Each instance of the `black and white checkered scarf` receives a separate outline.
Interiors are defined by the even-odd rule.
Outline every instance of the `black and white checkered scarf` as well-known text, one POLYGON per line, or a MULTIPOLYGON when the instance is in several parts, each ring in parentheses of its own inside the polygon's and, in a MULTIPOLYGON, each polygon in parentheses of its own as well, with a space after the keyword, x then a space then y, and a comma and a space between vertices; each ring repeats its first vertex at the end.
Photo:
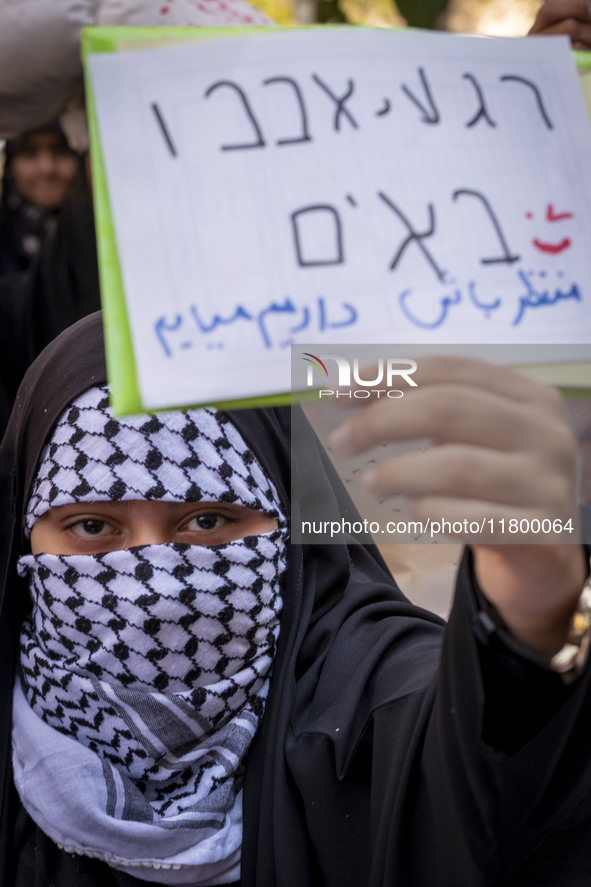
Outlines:
POLYGON ((95 856, 142 879, 169 884, 223 884, 238 879, 241 838, 241 788, 244 759, 262 716, 279 628, 282 577, 285 571, 287 528, 275 490, 237 430, 224 415, 208 409, 115 420, 111 414, 105 387, 88 390, 65 412, 43 454, 26 515, 27 530, 50 507, 72 502, 129 499, 232 502, 277 516, 278 530, 216 546, 157 544, 93 555, 26 555, 19 560, 19 572, 29 579, 34 608, 21 633, 21 679, 15 695, 14 744, 15 780, 25 806, 43 831, 70 851, 95 856))

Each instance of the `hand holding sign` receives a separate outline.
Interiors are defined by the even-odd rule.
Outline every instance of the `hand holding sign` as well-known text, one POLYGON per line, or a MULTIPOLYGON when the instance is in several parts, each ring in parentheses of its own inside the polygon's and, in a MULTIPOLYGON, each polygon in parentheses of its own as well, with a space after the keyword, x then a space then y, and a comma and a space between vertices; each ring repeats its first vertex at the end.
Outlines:
POLYGON ((560 34, 567 35, 570 39, 574 49, 585 50, 591 49, 591 6, 587 0, 547 0, 540 8, 530 31, 530 35, 542 35, 546 36, 560 34))
POLYGON ((575 489, 575 441, 567 421, 562 400, 556 391, 512 372, 474 360, 442 357, 421 360, 413 377, 418 384, 398 400, 380 398, 334 432, 329 444, 341 454, 355 455, 381 443, 426 438, 433 444, 428 450, 407 453, 381 463, 365 475, 365 482, 377 497, 402 493, 413 499, 416 519, 438 523, 444 531, 451 530, 455 539, 470 542, 475 553, 478 578, 484 592, 516 635, 531 646, 550 654, 562 645, 564 630, 584 578, 584 558, 575 543, 580 542, 575 489), (526 544, 544 540, 544 545, 526 544))

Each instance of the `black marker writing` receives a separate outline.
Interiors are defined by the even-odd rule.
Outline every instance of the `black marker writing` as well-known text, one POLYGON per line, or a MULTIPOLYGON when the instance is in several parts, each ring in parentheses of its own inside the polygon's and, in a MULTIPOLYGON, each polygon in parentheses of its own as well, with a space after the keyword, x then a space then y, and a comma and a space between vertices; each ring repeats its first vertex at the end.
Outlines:
POLYGON ((308 130, 307 111, 300 87, 294 79, 284 76, 278 76, 264 80, 262 84, 266 86, 277 83, 285 83, 292 87, 300 113, 300 122, 302 134, 296 137, 279 139, 276 142, 277 145, 283 145, 300 143, 312 140, 308 130))
POLYGON ((483 93, 477 80, 471 73, 464 73, 462 76, 471 83, 475 90, 480 104, 480 106, 476 113, 465 125, 468 128, 474 126, 483 117, 492 128, 497 126, 496 122, 491 118, 486 105, 483 93))
POLYGON ((553 125, 546 111, 540 91, 533 82, 517 75, 501 75, 500 80, 504 82, 515 82, 520 83, 532 90, 536 99, 538 109, 548 129, 553 129, 553 125))
POLYGON ((425 104, 412 92, 406 84, 401 84, 401 89, 422 113, 421 122, 429 124, 438 124, 440 121, 440 115, 437 107, 434 101, 430 87, 423 68, 419 66, 418 72, 425 99, 425 104))
POLYGON ((163 117, 157 104, 154 102, 151 107, 155 115, 168 148, 173 157, 177 157, 177 152, 163 117))
POLYGON ((248 143, 240 143, 220 146, 222 151, 257 148, 264 147, 265 143, 261 130, 248 101, 246 94, 239 85, 231 81, 220 81, 211 85, 205 92, 205 97, 209 98, 212 93, 221 87, 227 87, 235 90, 241 100, 243 109, 247 117, 255 132, 256 137, 255 141, 248 143))
POLYGON ((439 280, 443 280, 443 273, 435 260, 424 244, 423 240, 434 235, 435 231, 435 217, 434 208, 432 203, 428 203, 429 225, 428 229, 422 232, 416 231, 408 219, 396 205, 384 192, 380 191, 377 196, 392 210, 408 229, 409 235, 403 242, 396 253, 390 264, 390 269, 394 270, 407 247, 412 243, 416 243, 436 275, 439 280))
MULTIPOLYGON (((291 213, 290 217, 293 231, 298 265, 303 267, 341 264, 344 260, 342 230, 340 218, 336 209, 330 205, 320 204, 302 208, 291 213), (331 228, 329 233, 333 238, 334 248, 329 255, 321 259, 318 254, 314 256, 305 256, 306 251, 302 244, 302 233, 300 227, 300 221, 310 217, 312 213, 316 215, 320 213, 324 221, 320 223, 331 228)), ((318 217, 314 221, 314 225, 318 224, 318 217)), ((313 241, 310 237, 308 242, 313 241)))
POLYGON ((340 117, 344 114, 354 129, 358 129, 358 123, 347 108, 345 107, 345 103, 351 98, 354 88, 354 82, 350 79, 347 81, 348 87, 344 95, 340 97, 336 96, 328 86, 322 81, 318 75, 312 73, 312 78, 317 85, 334 101, 337 106, 333 123, 335 131, 340 131, 340 117))
POLYGON ((461 196, 468 196, 476 198, 481 202, 490 220, 499 241, 502 251, 502 255, 491 258, 481 258, 481 264, 511 264, 519 260, 520 256, 512 253, 510 251, 501 227, 489 202, 483 194, 475 190, 467 189, 458 189, 452 193, 454 202, 461 196))

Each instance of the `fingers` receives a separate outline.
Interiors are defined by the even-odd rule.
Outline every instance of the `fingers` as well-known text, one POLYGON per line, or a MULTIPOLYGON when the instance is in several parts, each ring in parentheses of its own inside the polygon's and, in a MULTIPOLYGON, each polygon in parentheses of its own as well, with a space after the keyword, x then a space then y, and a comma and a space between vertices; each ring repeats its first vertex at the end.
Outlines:
POLYGON ((541 28, 546 28, 567 19, 575 19, 583 22, 587 21, 591 23, 591 17, 590 4, 585 0, 548 0, 539 9, 533 26, 530 33, 534 33, 533 29, 536 28, 538 33, 541 28))
POLYGON ((381 443, 426 438, 436 444, 453 442, 502 450, 527 451, 537 446, 542 435, 550 451, 566 449, 569 458, 571 454, 571 436, 565 441, 564 409, 556 392, 514 377, 514 387, 507 385, 504 373, 500 373, 499 390, 508 389, 508 395, 495 393, 492 377, 497 369, 487 366, 488 375, 480 381, 488 387, 477 388, 474 376, 466 383, 455 384, 438 378, 426 383, 421 379, 421 387, 397 400, 379 399, 340 426, 330 437, 331 446, 343 455, 355 455, 381 443), (520 397, 524 390, 531 392, 528 398, 520 397))
MULTIPOLYGON (((455 503, 455 507, 464 510, 468 501, 481 504, 486 500, 492 505, 499 504, 511 508, 517 508, 527 502, 529 508, 546 509, 553 514, 570 492, 562 476, 556 478, 546 460, 526 452, 514 453, 500 453, 494 450, 458 445, 447 445, 420 452, 407 453, 385 461, 365 476, 364 483, 378 497, 402 494, 415 500, 426 498, 436 500, 432 504, 440 513, 443 498, 455 503), (539 482, 539 475, 548 474, 550 478, 546 484, 539 482), (535 469, 532 473, 531 458, 536 459, 535 469)), ((498 509, 491 508, 490 515, 496 516, 498 509)), ((434 512, 430 512, 431 518, 436 516, 434 512)))
POLYGON ((418 387, 449 384, 460 384, 503 396, 518 402, 528 401, 533 398, 543 396, 544 388, 526 377, 517 375, 514 371, 502 366, 494 366, 489 363, 470 358, 447 356, 417 359, 417 369, 412 376, 418 387))
POLYGON ((529 33, 531 35, 564 35, 569 36, 574 48, 591 49, 591 4, 585 0, 548 0, 540 9, 529 33))
POLYGON ((422 362, 416 377, 418 386, 397 399, 379 398, 342 424, 328 439, 334 450, 342 455, 357 455, 384 443, 429 439, 431 448, 399 454, 376 465, 362 477, 364 485, 379 499, 403 494, 414 502, 415 515, 424 520, 454 522, 467 520, 475 526, 452 531, 455 538, 474 544, 486 541, 515 542, 518 538, 502 537, 504 522, 518 521, 521 542, 532 521, 538 541, 556 540, 568 522, 566 541, 575 541, 578 535, 572 517, 576 515, 575 472, 576 442, 569 426, 559 393, 507 370, 477 361, 440 358, 422 362))
POLYGON ((433 444, 454 442, 475 445, 486 444, 485 434, 491 447, 500 449, 527 448, 528 442, 542 431, 539 422, 534 421, 524 429, 519 420, 524 413, 521 407, 487 392, 480 393, 458 386, 437 386, 436 388, 424 389, 403 400, 375 402, 339 427, 329 438, 331 446, 343 455, 356 455, 382 443, 426 438, 433 444), (493 425, 487 420, 494 414, 497 420, 493 425))
MULTIPOLYGON (((513 370, 474 359, 450 356, 428 357, 415 360, 416 367, 411 376, 416 385, 410 387, 403 382, 392 383, 392 387, 399 387, 404 390, 404 398, 427 386, 457 384, 463 385, 503 396, 520 403, 543 399, 550 400, 553 396, 553 389, 542 386, 526 377, 518 374, 513 370)), ((371 379, 377 377, 378 373, 375 367, 364 367, 362 373, 363 378, 371 379)), ((359 400, 345 398, 336 402, 342 406, 360 406, 359 400)))

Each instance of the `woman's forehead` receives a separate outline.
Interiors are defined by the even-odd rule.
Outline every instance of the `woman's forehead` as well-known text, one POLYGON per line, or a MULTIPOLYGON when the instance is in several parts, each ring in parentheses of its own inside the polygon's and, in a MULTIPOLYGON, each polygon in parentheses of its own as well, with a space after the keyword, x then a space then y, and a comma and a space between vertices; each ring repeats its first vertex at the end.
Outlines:
POLYGON ((55 520, 60 520, 81 513, 90 513, 94 511, 103 514, 118 514, 125 518, 137 515, 152 515, 158 518, 165 519, 179 515, 192 513, 198 510, 202 512, 207 509, 217 509, 222 508, 230 511, 243 512, 252 512, 252 510, 234 503, 222 504, 214 500, 205 500, 199 503, 191 502, 159 501, 140 499, 131 499, 118 501, 106 500, 94 500, 86 502, 73 502, 51 507, 47 513, 55 520))
POLYGON ((115 418, 110 409, 107 386, 97 386, 87 391, 66 408, 58 422, 44 451, 34 481, 26 519, 28 529, 50 507, 74 501, 117 501, 136 498, 158 501, 192 502, 208 500, 234 503, 267 513, 280 514, 276 491, 243 437, 226 414, 210 409, 166 412, 160 414, 115 418))
POLYGON ((24 137, 16 152, 16 156, 21 153, 27 151, 40 150, 40 149, 67 146, 67 141, 59 132, 51 130, 45 131, 37 131, 29 133, 24 137))

